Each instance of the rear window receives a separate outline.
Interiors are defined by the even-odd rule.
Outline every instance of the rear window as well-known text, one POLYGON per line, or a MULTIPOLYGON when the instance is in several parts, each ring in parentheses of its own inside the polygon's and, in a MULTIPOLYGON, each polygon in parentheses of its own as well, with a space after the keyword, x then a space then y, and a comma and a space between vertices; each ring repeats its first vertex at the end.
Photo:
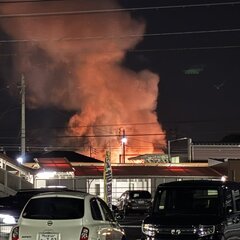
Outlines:
POLYGON ((129 194, 131 199, 142 199, 151 198, 151 194, 147 191, 137 191, 135 192, 130 192, 130 194, 129 194))
POLYGON ((46 198, 41 198, 31 199, 24 210, 23 214, 23 218, 36 219, 75 219, 82 218, 84 215, 84 201, 85 200, 76 198, 58 197, 50 197, 46 198))

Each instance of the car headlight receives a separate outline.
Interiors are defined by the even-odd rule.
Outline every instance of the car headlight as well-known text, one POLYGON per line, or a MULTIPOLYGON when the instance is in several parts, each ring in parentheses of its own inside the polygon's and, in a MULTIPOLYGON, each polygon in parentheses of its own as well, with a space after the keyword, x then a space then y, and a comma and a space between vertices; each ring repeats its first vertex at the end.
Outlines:
POLYGON ((199 225, 198 232, 197 230, 198 235, 202 237, 205 236, 211 235, 215 233, 215 226, 213 225, 199 225))
POLYGON ((4 224, 15 224, 16 223, 16 219, 12 216, 8 214, 0 214, 0 222, 4 224))
POLYGON ((149 224, 144 224, 143 222, 142 227, 142 231, 145 235, 150 236, 152 237, 156 235, 158 229, 155 225, 149 224))

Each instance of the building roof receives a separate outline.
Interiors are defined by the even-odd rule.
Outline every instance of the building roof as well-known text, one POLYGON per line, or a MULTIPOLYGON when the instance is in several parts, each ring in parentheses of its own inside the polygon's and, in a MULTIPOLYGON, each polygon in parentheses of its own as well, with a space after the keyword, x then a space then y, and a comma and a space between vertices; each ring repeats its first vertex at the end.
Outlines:
POLYGON ((41 169, 51 169, 51 171, 66 172, 73 172, 74 170, 70 162, 65 158, 59 158, 53 157, 51 158, 38 158, 37 160, 39 165, 41 169))
MULTIPOLYGON (((225 174, 210 167, 203 167, 169 166, 170 167, 164 166, 147 166, 145 165, 141 166, 137 165, 127 166, 122 165, 120 166, 112 166, 112 173, 114 177, 153 177, 157 176, 172 177, 192 177, 196 176, 197 177, 220 178, 225 174)), ((93 165, 91 166, 74 166, 75 172, 75 176, 95 176, 102 177, 103 175, 104 166, 99 166, 93 165)))
MULTIPOLYGON (((44 152, 40 151, 42 152, 26 152, 25 154, 25 158, 24 163, 35 163, 37 159, 42 158, 66 158, 69 162, 73 162, 92 163, 101 163, 103 162, 94 158, 83 155, 74 151, 54 151, 44 152)), ((20 152, 16 152, 10 151, 11 152, 6 152, 6 155, 11 158, 14 159, 15 159, 21 154, 20 152)))

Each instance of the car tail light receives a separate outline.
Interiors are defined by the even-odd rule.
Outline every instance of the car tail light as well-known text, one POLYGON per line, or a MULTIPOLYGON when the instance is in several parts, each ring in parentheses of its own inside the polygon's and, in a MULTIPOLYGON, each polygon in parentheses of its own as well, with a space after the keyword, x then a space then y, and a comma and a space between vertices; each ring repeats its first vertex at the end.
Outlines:
POLYGON ((83 227, 81 232, 80 239, 81 240, 88 240, 89 234, 89 229, 85 227, 83 227))
POLYGON ((19 227, 17 226, 18 227, 14 227, 11 233, 11 240, 19 240, 19 227))

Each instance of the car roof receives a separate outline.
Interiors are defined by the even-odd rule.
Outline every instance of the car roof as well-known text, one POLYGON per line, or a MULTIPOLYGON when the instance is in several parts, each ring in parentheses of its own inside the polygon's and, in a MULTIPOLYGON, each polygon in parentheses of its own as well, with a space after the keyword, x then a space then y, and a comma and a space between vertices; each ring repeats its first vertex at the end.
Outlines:
POLYGON ((18 190, 17 193, 21 193, 36 192, 51 191, 64 191, 62 190, 66 191, 71 189, 67 189, 69 188, 62 186, 64 187, 60 186, 62 187, 55 186, 57 187, 47 187, 37 188, 21 189, 18 190))
POLYGON ((158 188, 165 187, 236 187, 240 188, 240 183, 231 181, 227 181, 213 180, 184 180, 182 181, 176 181, 165 183, 160 184, 159 183, 158 188))
POLYGON ((92 195, 88 193, 79 191, 63 191, 59 192, 58 190, 57 192, 51 191, 53 192, 48 192, 40 193, 36 195, 35 194, 32 198, 50 197, 60 196, 67 197, 77 197, 84 198, 88 196, 97 197, 97 196, 92 195))
POLYGON ((144 190, 128 190, 125 192, 148 192, 150 191, 144 190))
POLYGON ((64 188, 56 187, 53 187, 49 188, 38 188, 28 189, 24 189, 18 190, 16 194, 12 196, 20 197, 21 196, 27 195, 25 196, 34 195, 39 193, 52 192, 60 192, 65 191, 74 192, 78 191, 79 192, 81 191, 69 189, 65 187, 64 188))

